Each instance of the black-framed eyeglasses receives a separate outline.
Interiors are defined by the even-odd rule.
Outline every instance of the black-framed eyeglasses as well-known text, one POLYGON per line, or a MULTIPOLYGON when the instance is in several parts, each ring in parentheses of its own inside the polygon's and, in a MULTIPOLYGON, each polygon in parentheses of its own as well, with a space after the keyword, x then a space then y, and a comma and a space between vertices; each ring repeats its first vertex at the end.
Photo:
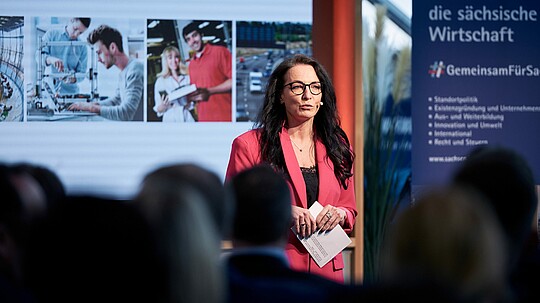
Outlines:
POLYGON ((302 95, 305 91, 306 87, 309 87, 309 91, 314 95, 318 95, 321 94, 322 90, 322 86, 320 82, 318 81, 312 82, 307 84, 299 81, 295 81, 284 85, 284 88, 288 86, 293 94, 298 95, 302 95))

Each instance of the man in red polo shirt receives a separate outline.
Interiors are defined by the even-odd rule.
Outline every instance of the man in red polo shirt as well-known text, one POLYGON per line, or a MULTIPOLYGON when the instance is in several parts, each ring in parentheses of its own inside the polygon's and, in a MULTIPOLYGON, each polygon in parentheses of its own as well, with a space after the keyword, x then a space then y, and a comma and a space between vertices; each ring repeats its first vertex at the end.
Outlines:
POLYGON ((198 101, 197 105, 198 121, 232 121, 232 98, 231 94, 232 84, 232 60, 231 53, 226 47, 203 43, 202 36, 198 27, 198 23, 192 22, 183 28, 183 36, 186 42, 193 51, 195 51, 195 55, 190 59, 189 68, 190 81, 197 86, 197 91, 189 96, 191 101, 198 101))

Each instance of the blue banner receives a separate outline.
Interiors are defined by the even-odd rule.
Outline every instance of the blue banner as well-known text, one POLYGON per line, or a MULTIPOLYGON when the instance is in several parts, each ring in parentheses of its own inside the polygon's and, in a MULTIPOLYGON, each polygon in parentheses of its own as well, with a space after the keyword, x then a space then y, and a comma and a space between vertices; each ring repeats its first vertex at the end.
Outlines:
POLYGON ((413 1, 412 100, 413 135, 412 140, 412 187, 446 183, 457 166, 474 147, 484 144, 505 146, 514 149, 525 157, 533 169, 536 181, 540 181, 540 143, 537 137, 540 131, 540 1, 477 1, 456 0, 452 1, 413 1))

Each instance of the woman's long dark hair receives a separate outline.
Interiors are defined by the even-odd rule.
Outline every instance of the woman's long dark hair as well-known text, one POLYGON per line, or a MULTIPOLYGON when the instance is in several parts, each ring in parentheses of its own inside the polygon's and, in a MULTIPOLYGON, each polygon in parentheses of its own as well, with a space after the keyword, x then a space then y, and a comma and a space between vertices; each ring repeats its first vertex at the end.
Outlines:
POLYGON ((347 188, 347 181, 352 175, 352 167, 355 156, 350 146, 349 140, 341 127, 336 105, 336 95, 330 78, 320 63, 310 57, 300 54, 284 60, 274 71, 269 79, 262 109, 259 114, 255 126, 260 129, 259 138, 259 143, 261 147, 261 156, 262 160, 269 163, 281 172, 285 171, 285 162, 279 137, 280 132, 287 118, 285 107, 279 100, 284 87, 284 77, 288 70, 297 65, 309 65, 313 67, 322 85, 322 100, 323 104, 314 118, 314 139, 320 139, 326 147, 327 155, 334 165, 334 173, 343 188, 347 188))

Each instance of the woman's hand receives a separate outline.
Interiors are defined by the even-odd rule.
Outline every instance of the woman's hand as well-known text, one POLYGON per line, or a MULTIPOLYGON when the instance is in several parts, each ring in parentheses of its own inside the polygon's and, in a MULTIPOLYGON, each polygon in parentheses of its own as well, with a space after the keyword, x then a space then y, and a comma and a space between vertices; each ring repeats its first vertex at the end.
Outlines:
POLYGON ((293 225, 296 229, 297 233, 303 237, 307 237, 314 233, 317 225, 315 219, 311 215, 308 209, 303 208, 296 206, 292 206, 292 211, 293 225))
POLYGON ((161 113, 165 112, 172 107, 172 103, 169 100, 168 95, 162 95, 161 98, 162 102, 158 105, 157 110, 157 111, 161 113))
POLYGON ((346 215, 345 211, 339 208, 335 207, 331 205, 326 205, 319 214, 316 219, 316 225, 319 231, 323 232, 332 230, 334 228, 339 224, 343 224, 345 220, 346 215))

